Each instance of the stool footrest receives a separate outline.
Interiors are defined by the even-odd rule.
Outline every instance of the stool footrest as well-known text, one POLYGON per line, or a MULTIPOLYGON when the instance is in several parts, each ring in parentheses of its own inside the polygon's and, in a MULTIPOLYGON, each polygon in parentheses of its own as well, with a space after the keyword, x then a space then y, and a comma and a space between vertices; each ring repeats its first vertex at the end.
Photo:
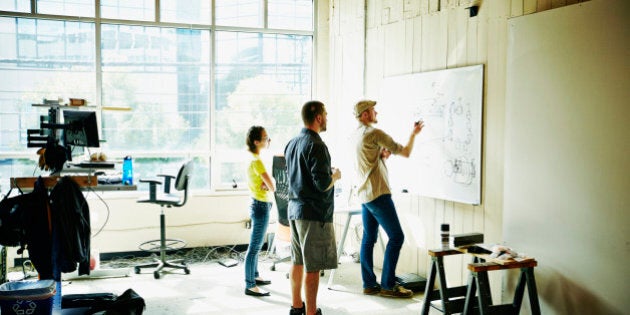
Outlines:
POLYGON ((141 243, 138 247, 141 251, 159 253, 163 250, 166 251, 173 251, 185 248, 187 244, 184 240, 178 239, 165 239, 164 241, 165 245, 162 249, 162 240, 158 239, 154 239, 156 240, 151 240, 141 243))

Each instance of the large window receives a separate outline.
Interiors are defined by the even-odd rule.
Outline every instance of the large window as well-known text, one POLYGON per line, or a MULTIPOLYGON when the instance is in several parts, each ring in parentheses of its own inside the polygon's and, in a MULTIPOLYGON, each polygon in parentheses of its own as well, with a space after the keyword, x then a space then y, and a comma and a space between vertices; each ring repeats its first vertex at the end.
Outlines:
POLYGON ((89 100, 86 109, 97 112, 102 147, 89 149, 86 154, 102 151, 112 160, 120 160, 127 155, 134 157, 134 174, 147 176, 175 168, 185 159, 196 159, 196 168, 192 186, 207 189, 231 187, 234 181, 243 182, 247 155, 244 142, 247 129, 254 124, 265 126, 272 138, 273 152, 281 152, 284 145, 300 128, 299 108, 311 96, 313 36, 312 31, 313 3, 309 0, 214 0, 190 0, 132 1, 100 0, 100 10, 95 10, 96 0, 38 0, 36 10, 30 7, 30 1, 0 1, 0 145, 0 187, 7 185, 9 177, 45 174, 37 165, 36 148, 27 148, 27 129, 39 128, 40 117, 47 114, 48 108, 31 104, 41 104, 44 99, 59 99, 66 104, 71 97, 89 100))
POLYGON ((310 96, 311 82, 311 60, 312 42, 310 36, 287 35, 221 31, 216 34, 217 51, 216 55, 215 96, 215 122, 213 130, 214 142, 217 152, 223 152, 218 157, 222 166, 219 174, 215 174, 221 182, 233 180, 237 182, 244 180, 244 161, 246 157, 242 152, 244 137, 250 125, 263 125, 272 139, 271 147, 274 152, 282 152, 284 145, 297 132, 296 123, 301 122, 300 113, 301 104, 310 96))

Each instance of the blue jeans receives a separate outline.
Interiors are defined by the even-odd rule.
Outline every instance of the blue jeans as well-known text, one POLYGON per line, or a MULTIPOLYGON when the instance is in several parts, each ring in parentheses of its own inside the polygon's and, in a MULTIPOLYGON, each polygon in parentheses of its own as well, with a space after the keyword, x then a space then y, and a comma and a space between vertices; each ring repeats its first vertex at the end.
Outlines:
POLYGON ((396 282, 395 275, 395 271, 404 239, 404 235, 390 194, 385 194, 368 203, 362 204, 362 217, 364 229, 360 253, 362 279, 364 288, 371 288, 377 285, 376 276, 373 270, 373 252, 374 246, 377 240, 379 225, 383 228, 389 239, 385 250, 381 280, 381 288, 388 290, 392 290, 396 282))
POLYGON ((255 279, 259 276, 258 267, 258 256, 263 244, 269 221, 270 211, 272 203, 268 202, 263 202, 252 198, 252 203, 250 207, 250 217, 252 221, 252 230, 249 244, 245 259, 245 278, 246 288, 252 288, 256 286, 255 279))

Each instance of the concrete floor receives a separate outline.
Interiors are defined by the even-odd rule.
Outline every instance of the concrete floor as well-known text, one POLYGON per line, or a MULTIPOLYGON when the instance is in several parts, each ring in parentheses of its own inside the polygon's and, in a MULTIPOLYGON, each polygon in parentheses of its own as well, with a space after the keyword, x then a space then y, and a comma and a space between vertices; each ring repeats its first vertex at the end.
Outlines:
MULTIPOLYGON (((150 269, 145 270, 140 274, 134 274, 131 267, 106 270, 106 266, 93 272, 94 277, 100 274, 110 275, 114 271, 115 277, 92 278, 65 276, 62 285, 62 294, 74 294, 104 292, 110 292, 118 295, 131 288, 144 298, 146 305, 145 314, 151 315, 196 314, 240 314, 288 314, 291 300, 289 280, 285 277, 290 267, 288 263, 277 264, 276 271, 269 270, 273 260, 262 256, 259 263, 259 269, 263 278, 272 280, 272 284, 264 287, 272 294, 268 297, 252 297, 244 294, 244 271, 242 262, 233 267, 224 267, 216 260, 200 263, 189 263, 191 273, 187 276, 180 270, 163 275, 161 279, 155 279, 150 269)), ((362 294, 360 268, 358 263, 353 262, 351 258, 346 256, 341 259, 341 263, 335 274, 332 289, 327 286, 328 279, 331 274, 328 270, 320 280, 320 287, 318 297, 318 305, 326 315, 362 314, 419 314, 422 305, 423 293, 417 293, 412 299, 394 299, 375 296, 366 296, 362 294)), ((63 314, 71 313, 64 309, 63 314)), ((433 310, 431 314, 440 312, 433 310)))

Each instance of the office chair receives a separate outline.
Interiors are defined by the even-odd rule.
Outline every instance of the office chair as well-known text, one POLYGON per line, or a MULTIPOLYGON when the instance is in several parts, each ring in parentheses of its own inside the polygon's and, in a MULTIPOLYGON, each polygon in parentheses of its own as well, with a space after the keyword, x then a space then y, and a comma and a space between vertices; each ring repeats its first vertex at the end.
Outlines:
MULTIPOLYGON (((288 177, 286 167, 286 161, 284 156, 274 156, 272 163, 272 175, 276 183, 276 191, 274 192, 274 196, 278 213, 277 229, 270 247, 271 252, 277 252, 277 239, 286 242, 290 242, 290 230, 288 216, 288 192, 289 188, 288 177)), ((276 264, 283 262, 290 261, 290 255, 288 256, 279 258, 274 260, 270 268, 271 272, 276 270, 276 264)))
MULTIPOLYGON (((291 234, 288 217, 289 185, 287 170, 286 165, 286 160, 284 156, 274 156, 272 163, 272 175, 276 182, 276 191, 274 192, 274 196, 278 213, 278 220, 277 229, 271 246, 269 247, 271 252, 276 252, 277 240, 279 240, 290 243, 290 238, 291 234)), ((291 256, 278 258, 272 262, 271 271, 275 271, 277 262, 278 263, 290 261, 291 256)), ((320 271, 320 276, 324 276, 324 270, 320 271)), ((287 272, 287 278, 290 276, 287 272)))
POLYGON ((190 270, 182 259, 167 261, 166 256, 167 251, 180 249, 186 246, 185 241, 178 239, 166 239, 164 207, 181 207, 186 203, 188 192, 188 184, 193 165, 192 161, 187 161, 180 167, 177 177, 170 175, 159 174, 158 177, 164 177, 163 182, 156 179, 140 179, 139 183, 149 183, 149 198, 141 198, 136 201, 139 203, 148 203, 157 204, 161 206, 160 223, 160 240, 151 240, 140 244, 139 248, 144 251, 159 252, 160 256, 157 262, 135 266, 134 270, 136 274, 139 274, 142 268, 150 268, 157 267, 153 274, 155 279, 160 279, 160 273, 164 268, 183 269, 186 274, 190 274, 190 270), (171 182, 175 178, 174 187, 177 191, 184 192, 177 194, 171 193, 171 182), (163 193, 157 193, 157 185, 164 185, 163 193))

